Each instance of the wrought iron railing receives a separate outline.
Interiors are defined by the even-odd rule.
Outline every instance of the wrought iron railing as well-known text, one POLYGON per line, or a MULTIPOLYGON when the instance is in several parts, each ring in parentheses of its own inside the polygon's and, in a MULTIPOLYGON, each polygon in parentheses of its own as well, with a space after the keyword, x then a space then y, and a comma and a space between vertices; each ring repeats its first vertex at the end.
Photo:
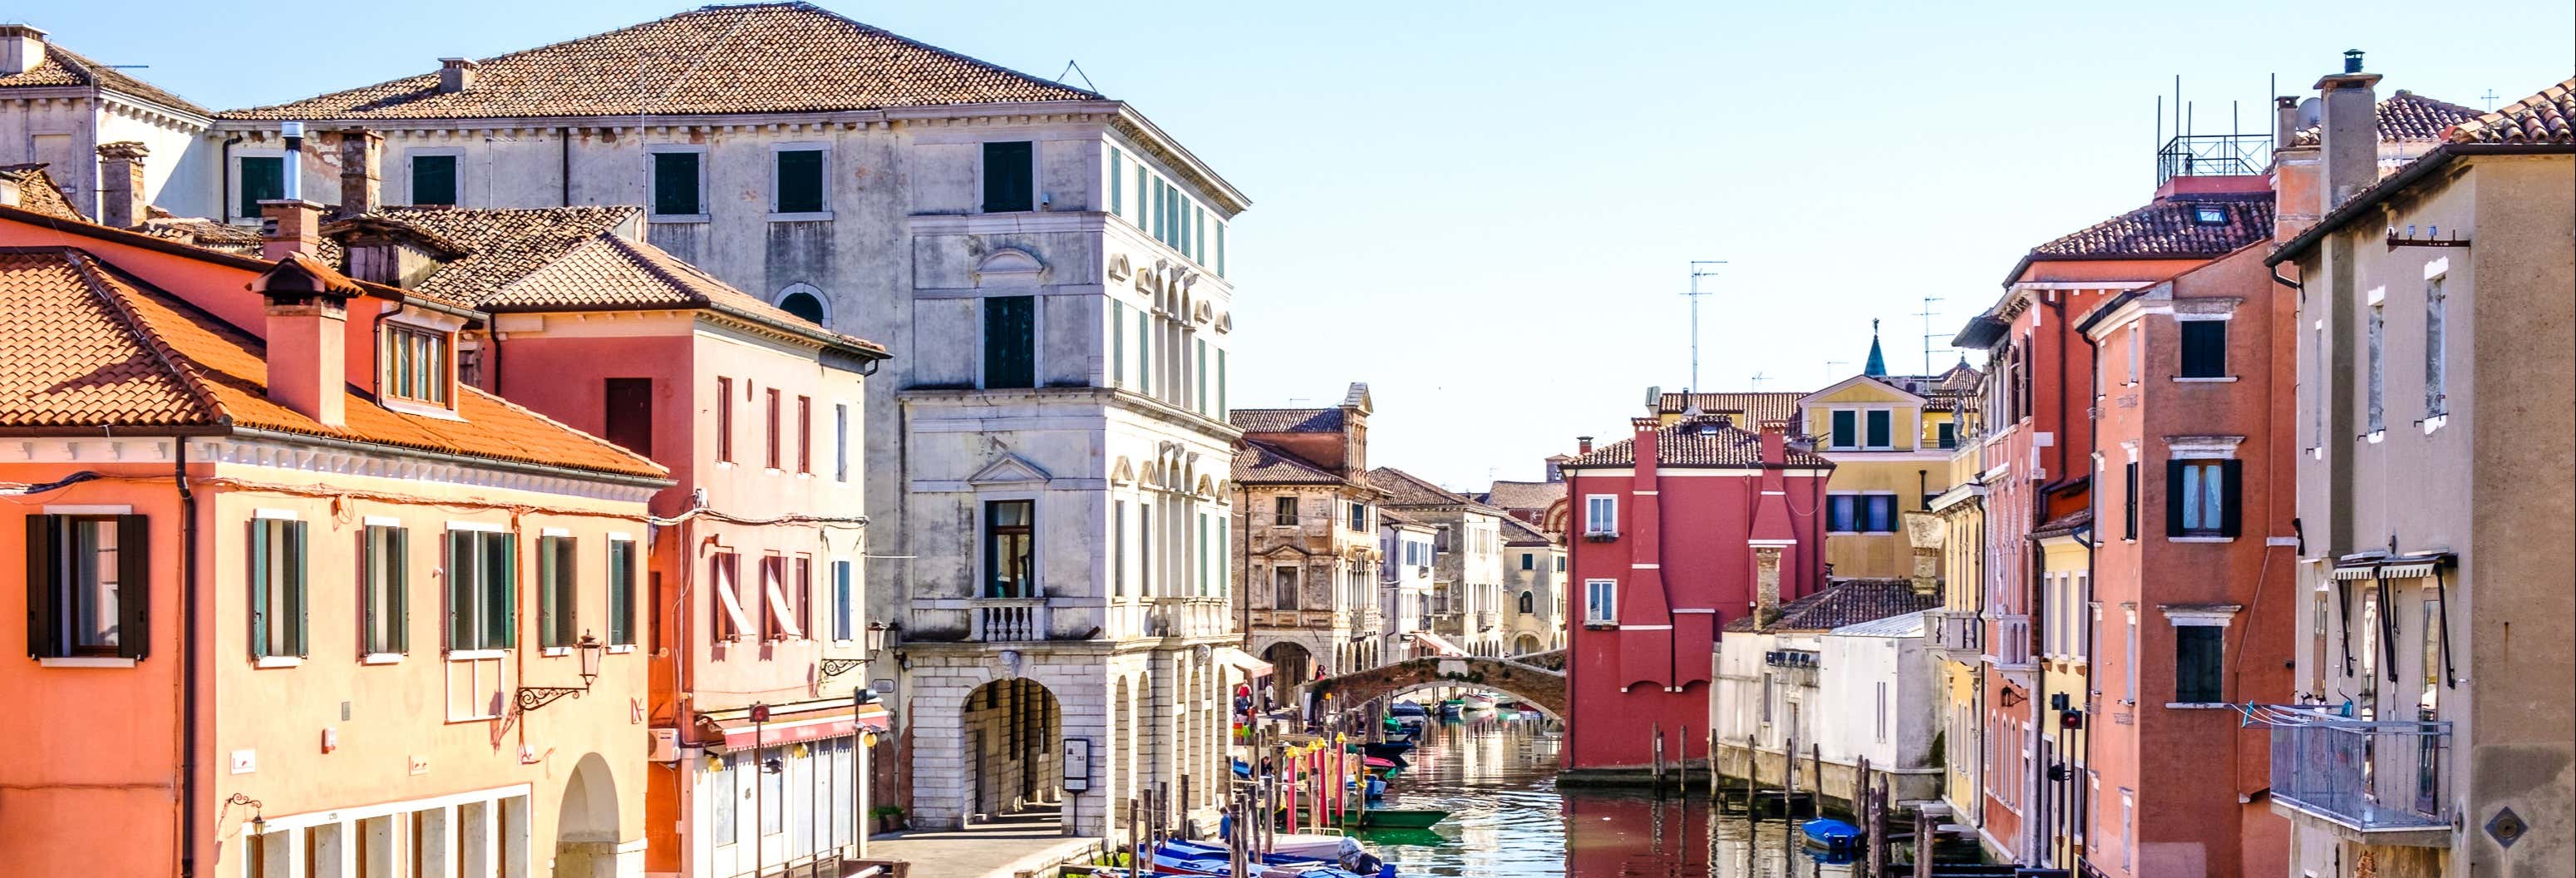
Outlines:
POLYGON ((2248 712, 2248 723, 2271 726, 2271 795, 2285 805, 2362 832, 2449 830, 2449 752, 2451 725, 2448 721, 2365 721, 2310 707, 2260 706, 2248 712))
POLYGON ((2158 185, 2162 186, 2175 177, 2192 176, 2253 176, 2267 173, 2271 162, 2271 134, 2246 134, 2177 136, 2168 141, 2158 152, 2158 185))

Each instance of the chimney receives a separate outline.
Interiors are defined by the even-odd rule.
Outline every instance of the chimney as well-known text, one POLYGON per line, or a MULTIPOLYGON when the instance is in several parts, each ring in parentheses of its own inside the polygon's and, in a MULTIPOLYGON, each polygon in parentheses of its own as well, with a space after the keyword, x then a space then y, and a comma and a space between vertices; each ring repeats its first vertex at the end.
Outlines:
POLYGON ((1782 425, 1775 423, 1766 423, 1761 425, 1759 437, 1761 446, 1762 461, 1768 467, 1780 467, 1786 465, 1786 439, 1782 425))
POLYGON ((149 203, 145 193, 144 162, 149 150, 140 141, 120 141, 100 145, 96 150, 100 158, 99 223, 117 229, 135 229, 145 220, 149 203))
POLYGON ((1753 546, 1756 566, 1755 625, 1766 628, 1780 617, 1780 583, 1783 546, 1753 546))
POLYGON ((1367 385, 1355 382, 1349 385, 1345 398, 1339 406, 1342 416, 1342 449, 1341 472, 1345 474, 1364 473, 1368 468, 1366 454, 1367 432, 1367 418, 1373 408, 1367 385))
POLYGON ((2275 151, 2293 148, 2300 126, 2298 122, 2298 99, 2290 96, 2275 96, 2275 128, 2274 147, 2275 151))
POLYGON ((2378 125, 2376 119, 2374 86, 2383 77, 2361 71, 2361 50, 2346 51, 2344 72, 2320 78, 2315 87, 2321 91, 2321 133, 2322 175, 2320 216, 2328 212, 2378 181, 2378 125))
POLYGON ((293 198, 261 201, 265 240, 261 258, 273 261, 286 259, 289 254, 317 254, 320 237, 319 229, 323 207, 316 203, 293 198))
POLYGON ((358 215, 376 210, 381 204, 381 163, 382 135, 366 129, 350 129, 340 133, 341 201, 344 215, 358 215))
MULTIPOLYGON (((266 300, 265 338, 268 398, 329 427, 345 426, 347 301, 360 293, 356 284, 303 251, 286 251, 275 266, 252 281, 250 288, 266 300)), ((272 215, 280 211, 281 202, 264 202, 272 215)), ((313 214, 318 215, 318 206, 306 204, 313 214)))
POLYGON ((24 24, 0 25, 0 75, 15 75, 25 73, 46 64, 45 31, 24 24))
POLYGON ((442 64, 437 92, 444 94, 458 93, 470 90, 475 82, 477 63, 469 59, 456 57, 440 59, 442 64))
POLYGON ((1591 452, 1593 448, 1593 437, 1589 436, 1578 436, 1578 454, 1587 454, 1591 452))

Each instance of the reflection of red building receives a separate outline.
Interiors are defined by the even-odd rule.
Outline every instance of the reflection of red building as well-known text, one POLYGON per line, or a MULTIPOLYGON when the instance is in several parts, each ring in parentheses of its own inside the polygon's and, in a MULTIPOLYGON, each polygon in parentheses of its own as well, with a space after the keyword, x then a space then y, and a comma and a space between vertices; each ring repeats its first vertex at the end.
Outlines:
POLYGON ((1781 423, 1760 424, 1758 433, 1717 417, 1686 417, 1666 427, 1653 418, 1636 418, 1634 438, 1587 452, 1561 465, 1571 508, 1569 598, 1569 714, 1564 766, 1570 770, 1640 769, 1650 766, 1659 732, 1667 763, 1705 758, 1714 638, 1728 620, 1814 591, 1823 583, 1822 514, 1824 486, 1833 464, 1809 451, 1787 448, 1781 423))
MULTIPOLYGON (((1713 809, 1706 806, 1692 808, 1688 797, 1662 798, 1608 795, 1567 795, 1561 804, 1566 829, 1564 875, 1568 878, 1621 878, 1625 876, 1709 874, 1713 809)), ((1736 844, 1738 857, 1749 853, 1736 844)))

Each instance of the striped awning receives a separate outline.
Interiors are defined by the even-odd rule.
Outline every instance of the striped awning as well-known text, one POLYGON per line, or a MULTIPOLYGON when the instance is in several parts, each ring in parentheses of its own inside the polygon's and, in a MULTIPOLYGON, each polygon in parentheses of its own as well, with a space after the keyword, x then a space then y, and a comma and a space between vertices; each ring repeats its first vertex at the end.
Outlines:
POLYGON ((2379 558, 2361 559, 2340 563, 2331 571, 2330 578, 2336 580, 2391 579, 2423 578, 2432 576, 2439 567, 2454 560, 2449 553, 2431 553, 2379 558))

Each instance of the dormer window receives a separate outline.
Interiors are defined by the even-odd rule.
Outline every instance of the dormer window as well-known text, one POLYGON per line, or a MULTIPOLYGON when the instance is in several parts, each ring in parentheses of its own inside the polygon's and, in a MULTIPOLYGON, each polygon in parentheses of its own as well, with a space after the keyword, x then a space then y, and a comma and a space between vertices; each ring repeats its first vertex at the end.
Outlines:
POLYGON ((2195 208, 2195 219, 2197 223, 2205 225, 2225 225, 2228 221, 2226 211, 2222 207, 2211 205, 2202 205, 2195 208))
POLYGON ((450 406, 452 391, 449 365, 452 336, 446 332, 389 324, 384 327, 380 395, 444 408, 450 406))

